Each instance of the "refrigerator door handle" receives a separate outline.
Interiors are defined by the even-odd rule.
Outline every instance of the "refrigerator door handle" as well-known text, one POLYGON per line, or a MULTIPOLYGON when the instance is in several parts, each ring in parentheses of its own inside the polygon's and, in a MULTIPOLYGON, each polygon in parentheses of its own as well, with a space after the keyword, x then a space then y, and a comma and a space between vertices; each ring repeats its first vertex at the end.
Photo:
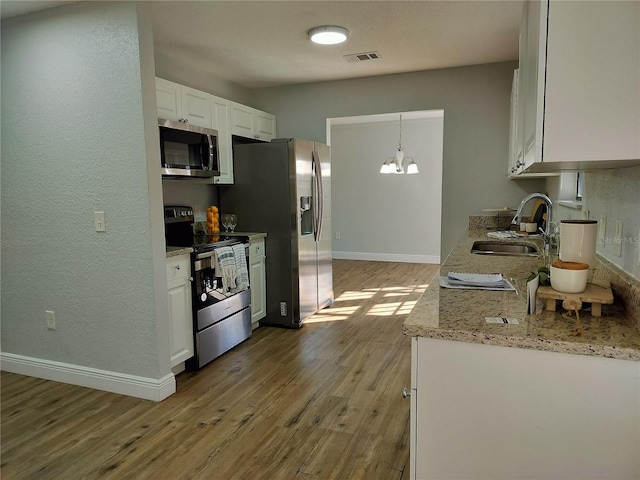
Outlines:
POLYGON ((316 151, 313 149, 312 158, 313 181, 312 185, 313 189, 314 226, 314 237, 316 242, 320 241, 322 226, 322 215, 323 205, 321 167, 316 151))

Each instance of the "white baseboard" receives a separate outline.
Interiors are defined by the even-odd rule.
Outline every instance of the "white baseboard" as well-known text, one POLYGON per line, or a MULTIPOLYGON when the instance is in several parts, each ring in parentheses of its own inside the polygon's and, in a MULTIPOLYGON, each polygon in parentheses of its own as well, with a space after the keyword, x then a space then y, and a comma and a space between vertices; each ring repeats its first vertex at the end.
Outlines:
POLYGON ((333 251, 332 254, 334 259, 360 260, 393 262, 414 263, 436 264, 440 264, 440 257, 435 255, 422 255, 400 254, 378 253, 355 252, 333 251))
POLYGON ((156 401, 160 401, 174 393, 176 389, 175 377, 173 373, 168 374, 160 379, 156 379, 136 376, 82 366, 2 352, 0 356, 0 369, 8 372, 65 383, 156 401))

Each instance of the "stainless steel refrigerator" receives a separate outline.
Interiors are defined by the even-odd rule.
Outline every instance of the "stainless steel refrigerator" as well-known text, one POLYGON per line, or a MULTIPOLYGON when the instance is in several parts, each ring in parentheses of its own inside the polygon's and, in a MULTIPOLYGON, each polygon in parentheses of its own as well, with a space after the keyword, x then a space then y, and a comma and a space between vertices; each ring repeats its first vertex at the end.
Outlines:
POLYGON ((333 302, 331 210, 331 170, 330 147, 321 143, 299 139, 276 139, 269 143, 234 145, 234 185, 220 186, 220 202, 222 213, 235 213, 238 218, 237 231, 265 232, 267 314, 260 324, 299 328, 307 318, 333 302))

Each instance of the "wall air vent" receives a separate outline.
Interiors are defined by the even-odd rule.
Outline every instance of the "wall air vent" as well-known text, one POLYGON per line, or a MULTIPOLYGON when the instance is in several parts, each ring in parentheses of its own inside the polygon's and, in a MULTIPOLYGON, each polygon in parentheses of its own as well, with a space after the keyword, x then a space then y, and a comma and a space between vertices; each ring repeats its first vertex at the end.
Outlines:
POLYGON ((370 60, 376 60, 382 57, 378 52, 367 52, 363 53, 353 54, 344 55, 344 57, 348 63, 353 63, 370 60))

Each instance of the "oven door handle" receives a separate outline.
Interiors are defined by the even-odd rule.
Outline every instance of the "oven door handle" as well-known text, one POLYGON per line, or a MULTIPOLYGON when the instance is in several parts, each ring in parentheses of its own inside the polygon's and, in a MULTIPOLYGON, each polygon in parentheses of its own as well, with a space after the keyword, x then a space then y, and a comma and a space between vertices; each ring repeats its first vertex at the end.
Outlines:
POLYGON ((195 258, 197 258, 193 263, 193 271, 198 272, 204 270, 208 268, 212 268, 214 264, 213 255, 200 254, 195 258))

